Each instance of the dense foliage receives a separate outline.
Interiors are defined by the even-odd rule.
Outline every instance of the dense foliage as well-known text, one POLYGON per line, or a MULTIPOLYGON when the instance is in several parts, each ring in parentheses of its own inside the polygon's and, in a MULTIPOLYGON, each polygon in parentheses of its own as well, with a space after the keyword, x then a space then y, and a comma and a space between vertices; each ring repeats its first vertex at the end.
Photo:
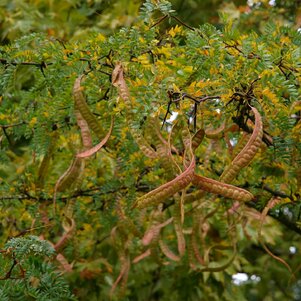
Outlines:
POLYGON ((299 254, 301 177, 301 101, 300 97, 301 35, 296 26, 299 14, 290 0, 284 8, 276 3, 271 15, 267 11, 268 1, 253 1, 252 5, 218 2, 220 15, 215 24, 191 25, 183 10, 183 20, 168 1, 147 1, 142 4, 134 1, 129 4, 126 17, 119 10, 125 7, 123 1, 66 1, 64 5, 51 6, 52 1, 4 1, 5 11, 0 13, 11 19, 12 28, 6 19, 2 26, 0 93, 1 97, 0 117, 1 137, 0 164, 1 236, 1 268, 0 300, 109 300, 211 300, 301 300, 301 287, 299 254), (233 279, 237 272, 245 273, 249 280, 237 284, 233 279), (259 16, 274 16, 276 22, 261 22, 259 16), (97 24, 97 17, 102 11, 105 17, 97 24), (50 22, 38 22, 43 16, 50 22), (35 12, 25 10, 35 5, 35 12))

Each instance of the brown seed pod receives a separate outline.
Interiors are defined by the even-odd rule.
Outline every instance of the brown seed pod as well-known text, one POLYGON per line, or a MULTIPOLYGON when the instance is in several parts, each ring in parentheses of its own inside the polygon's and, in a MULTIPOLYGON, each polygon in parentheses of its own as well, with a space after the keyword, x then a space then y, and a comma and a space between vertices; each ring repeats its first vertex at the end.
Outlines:
POLYGON ((205 131, 203 129, 199 129, 194 135, 192 138, 192 151, 194 152, 198 147, 201 143, 205 135, 205 131))
POLYGON ((63 191, 68 188, 72 186, 72 185, 76 180, 78 178, 84 167, 84 160, 83 160, 79 158, 75 158, 67 170, 58 180, 55 186, 55 191, 58 192, 63 191))
POLYGON ((111 125, 109 130, 107 134, 102 140, 100 143, 89 149, 76 155, 76 157, 81 158, 86 158, 91 156, 100 150, 107 142, 112 132, 114 123, 114 118, 112 118, 111 123, 111 125))
POLYGON ((209 129, 205 130, 205 136, 210 139, 219 139, 223 137, 223 133, 225 129, 225 121, 221 126, 216 129, 209 129))
POLYGON ((83 89, 81 85, 81 81, 84 75, 80 75, 75 81, 73 89, 73 95, 75 103, 75 108, 78 109, 84 119, 87 123, 89 127, 97 136, 98 137, 102 137, 104 133, 104 131, 100 125, 98 121, 92 112, 91 112, 89 107, 86 101, 85 97, 83 93, 83 89))
POLYGON ((165 243, 161 238, 159 241, 159 245, 161 250, 166 257, 174 261, 178 261, 177 262, 181 260, 181 258, 175 254, 173 252, 165 243))
POLYGON ((135 203, 133 207, 144 208, 148 206, 154 206, 164 201, 175 194, 177 192, 185 188, 190 183, 193 176, 195 165, 195 161, 194 157, 193 157, 189 166, 184 172, 171 181, 170 181, 151 191, 145 195, 139 198, 135 203))
POLYGON ((92 139, 90 131, 88 124, 81 114, 79 110, 77 109, 75 109, 75 113, 74 111, 76 117, 77 123, 81 131, 82 144, 83 144, 84 149, 88 149, 92 147, 92 139))
POLYGON ((57 142, 59 135, 58 136, 58 131, 56 131, 51 135, 50 140, 51 138, 50 143, 47 152, 44 157, 39 167, 38 174, 36 182, 36 187, 40 189, 43 188, 46 176, 47 176, 50 164, 51 158, 54 152, 57 142))
POLYGON ((246 190, 239 188, 238 187, 211 179, 201 176, 195 174, 193 177, 192 182, 195 186, 201 189, 210 193, 212 193, 223 196, 224 197, 244 202, 251 201, 254 197, 251 193, 246 190))
POLYGON ((261 117, 259 113, 255 107, 251 107, 255 117, 255 124, 253 132, 248 142, 244 147, 240 153, 235 157, 228 168, 226 168, 220 178, 221 182, 229 183, 235 178, 241 169, 249 164, 256 154, 259 148, 262 141, 263 129, 261 117))
POLYGON ((123 100, 125 104, 127 112, 126 113, 127 122, 132 136, 139 147, 144 154, 146 156, 150 158, 155 158, 158 156, 154 150, 145 139, 138 129, 133 125, 132 120, 134 119, 134 115, 132 113, 132 107, 129 90, 124 78, 122 65, 119 61, 115 66, 115 67, 112 73, 112 84, 117 88, 119 95, 123 100))

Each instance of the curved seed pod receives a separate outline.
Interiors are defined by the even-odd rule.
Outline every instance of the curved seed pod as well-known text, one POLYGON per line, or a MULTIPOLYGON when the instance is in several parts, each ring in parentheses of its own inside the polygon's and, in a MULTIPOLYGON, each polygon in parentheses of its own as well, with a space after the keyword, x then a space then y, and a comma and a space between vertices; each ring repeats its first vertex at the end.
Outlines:
POLYGON ((83 93, 83 89, 81 85, 81 81, 84 75, 80 75, 75 81, 73 89, 73 95, 75 103, 75 108, 78 109, 82 116, 85 120, 87 123, 89 127, 97 136, 98 137, 102 137, 104 132, 98 121, 94 115, 90 110, 89 106, 86 102, 85 97, 83 93))
POLYGON ((223 137, 223 133, 225 129, 225 121, 221 126, 216 129, 209 129, 205 130, 205 136, 210 139, 219 139, 223 137))
POLYGON ((159 224, 156 223, 151 226, 150 229, 147 230, 142 239, 142 244, 145 246, 149 245, 155 237, 159 236, 161 229, 169 224, 173 221, 173 217, 171 218, 170 218, 164 222, 159 224))
POLYGON ((256 154, 262 141, 263 129, 261 117, 259 113, 255 107, 251 107, 255 117, 255 124, 253 132, 248 142, 242 150, 234 159, 231 163, 229 167, 224 171, 220 178, 221 182, 229 183, 235 178, 241 169, 249 164, 256 154))
POLYGON ((54 209, 56 206, 56 196, 57 192, 63 191, 68 188, 74 185, 80 177, 84 169, 85 163, 83 159, 79 158, 75 158, 67 170, 58 180, 55 185, 54 190, 54 198, 53 196, 54 209))
POLYGON ((272 253, 263 241, 262 234, 262 229, 264 222, 265 219, 270 209, 271 209, 280 203, 281 203, 281 199, 276 197, 272 197, 268 202, 266 206, 263 210, 261 214, 260 223, 258 230, 258 240, 262 245, 265 250, 271 257, 280 262, 287 268, 292 275, 293 278, 295 278, 295 275, 294 275, 292 270, 288 263, 285 260, 278 256, 272 253))
POLYGON ((194 203, 192 202, 198 201, 202 198, 203 198, 206 193, 206 192, 202 190, 198 190, 196 191, 195 191, 191 193, 185 195, 184 198, 184 203, 187 204, 194 203))
POLYGON ((159 245, 161 250, 165 256, 174 261, 180 261, 180 257, 174 254, 170 249, 161 238, 159 241, 159 245))
POLYGON ((126 286, 131 263, 129 256, 125 251, 119 251, 119 258, 121 265, 120 273, 119 274, 117 278, 113 284, 111 288, 110 294, 112 295, 117 287, 117 286, 121 280, 120 290, 120 294, 121 296, 124 294, 126 286))
POLYGON ((121 295, 120 297, 124 294, 125 290, 131 263, 128 252, 128 248, 130 241, 127 235, 124 235, 125 232, 124 229, 119 229, 120 224, 119 226, 115 227, 111 230, 111 237, 113 245, 116 250, 120 263, 120 271, 118 276, 111 288, 110 294, 112 295, 117 287, 117 286, 120 282, 120 287, 119 294, 121 295))
POLYGON ((125 213, 123 207, 122 209, 122 204, 121 200, 122 198, 121 194, 117 193, 118 196, 116 200, 116 213, 119 219, 119 228, 124 229, 127 233, 131 233, 136 237, 140 237, 142 236, 139 229, 136 226, 131 218, 127 217, 125 213))
POLYGON ((179 221, 175 220, 174 222, 174 226, 177 238, 178 244, 178 249, 180 257, 182 257, 185 253, 186 245, 185 238, 183 233, 183 229, 181 223, 179 221))
POLYGON ((83 160, 79 158, 75 158, 67 170, 58 180, 55 186, 55 191, 58 192, 63 191, 71 186, 79 176, 82 171, 84 167, 84 162, 83 160))
POLYGON ((119 95, 123 100, 125 104, 127 112, 126 116, 127 120, 130 130, 132 136, 138 145, 141 150, 147 157, 151 158, 155 158, 157 157, 156 153, 153 148, 152 148, 141 134, 139 130, 133 126, 132 121, 134 119, 134 115, 132 113, 132 105, 129 90, 125 81, 123 73, 123 69, 122 65, 119 61, 115 66, 115 67, 112 73, 112 82, 113 86, 117 87, 119 95))
POLYGON ((237 249, 235 244, 233 247, 233 252, 234 250, 232 257, 230 257, 228 261, 222 265, 220 266, 214 266, 212 267, 208 266, 200 269, 199 271, 202 272, 208 271, 209 272, 219 272, 224 270, 231 265, 235 258, 237 253, 237 249))
POLYGON ((178 172, 182 172, 176 163, 173 157, 172 152, 178 154, 177 149, 171 145, 170 140, 170 134, 167 141, 162 137, 160 130, 159 122, 158 118, 150 117, 148 125, 146 128, 152 140, 151 140, 156 149, 157 157, 160 158, 160 162, 166 172, 165 176, 167 180, 170 180, 176 176, 178 172))
POLYGON ((233 152, 232 157, 234 158, 241 152, 248 142, 250 140, 251 134, 244 132, 242 136, 238 142, 235 146, 233 150, 233 152))
POLYGON ((192 179, 194 172, 195 165, 195 161, 194 157, 193 157, 189 166, 184 172, 171 181, 170 181, 151 191, 145 195, 139 198, 135 203, 133 207, 142 208, 149 206, 153 206, 159 204, 187 186, 188 186, 192 179))
POLYGON ((232 185, 217 181, 212 179, 197 175, 194 175, 192 181, 193 184, 197 187, 210 193, 212 193, 220 195, 224 197, 240 201, 242 201, 246 202, 251 201, 254 197, 251 193, 246 190, 237 187, 232 185))
POLYGON ((69 228, 63 235, 57 243, 55 244, 54 249, 57 251, 61 249, 67 242, 72 236, 74 232, 75 228, 75 223, 74 219, 69 219, 68 217, 68 219, 70 223, 69 228))
POLYGON ((201 143, 205 135, 205 131, 203 129, 199 129, 194 135, 192 138, 192 151, 194 152, 198 147, 201 143))
POLYGON ((81 158, 86 158, 91 156, 97 152, 105 145, 109 138, 112 132, 113 127, 114 123, 114 119, 112 116, 111 124, 110 128, 107 134, 100 143, 89 149, 88 149, 85 151, 76 155, 76 157, 81 158))
POLYGON ((70 264, 64 256, 60 253, 58 255, 57 253, 56 259, 61 265, 61 266, 65 272, 72 272, 73 266, 73 264, 70 264))
POLYGON ((75 109, 75 114, 78 126, 79 126, 81 131, 82 143, 84 147, 84 149, 88 149, 92 147, 92 139, 90 131, 88 124, 84 118, 83 119, 82 115, 79 110, 75 109))
POLYGON ((178 151, 175 146, 171 145, 170 136, 169 134, 169 138, 167 142, 161 134, 158 118, 156 119, 152 118, 154 121, 154 126, 155 132, 158 138, 161 142, 161 144, 165 145, 166 147, 170 149, 170 153, 172 151, 177 154, 178 154, 178 151))
POLYGON ((58 131, 55 131, 53 135, 51 137, 50 146, 49 144, 48 150, 43 159, 39 167, 37 179, 36 184, 37 188, 43 188, 45 180, 45 177, 48 173, 51 157, 53 154, 59 135, 58 136, 58 131))
POLYGON ((149 249, 148 248, 145 252, 135 257, 132 261, 132 263, 135 263, 133 264, 137 263, 143 259, 151 255, 151 250, 149 249))

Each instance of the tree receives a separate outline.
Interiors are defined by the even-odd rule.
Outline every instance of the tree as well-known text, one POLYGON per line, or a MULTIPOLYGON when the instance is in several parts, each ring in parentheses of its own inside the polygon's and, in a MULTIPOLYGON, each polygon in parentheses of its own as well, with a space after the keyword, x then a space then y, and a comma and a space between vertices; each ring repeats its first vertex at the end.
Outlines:
MULTIPOLYGON (((55 37, 52 32, 26 34, 17 39, 6 34, 1 49, 1 98, 0 119, 2 132, 0 181, 1 201, 1 260, 5 268, 0 276, 0 295, 3 300, 87 300, 128 300, 293 300, 300 300, 300 270, 297 253, 300 230, 301 149, 300 132, 300 55, 301 35, 295 28, 269 22, 257 32, 240 29, 249 20, 255 20, 260 7, 254 7, 251 15, 235 19, 222 15, 216 26, 205 24, 194 27, 180 18, 168 1, 146 1, 141 6, 140 14, 131 27, 124 27, 114 33, 85 31, 86 36, 74 34, 70 41, 55 37), (248 276, 248 281, 238 285, 233 277, 239 271, 248 276)), ((97 1, 77 6, 74 0, 73 6, 95 14, 97 1)))

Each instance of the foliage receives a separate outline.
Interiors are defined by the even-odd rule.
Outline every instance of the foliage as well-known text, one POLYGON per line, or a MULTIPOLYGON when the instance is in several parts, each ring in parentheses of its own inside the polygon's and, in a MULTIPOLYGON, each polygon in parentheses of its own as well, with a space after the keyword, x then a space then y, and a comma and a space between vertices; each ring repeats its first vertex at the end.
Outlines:
MULTIPOLYGON (((106 1, 67 1, 60 15, 52 13, 59 8, 55 5, 46 11, 46 1, 31 1, 30 5, 37 4, 27 33, 18 38, 20 27, 15 31, 5 23, 1 50, 0 89, 1 93, 0 124, 2 129, 0 158, 1 232, 3 278, 0 295, 4 301, 14 297, 41 300, 108 300, 109 296, 115 300, 300 300, 301 291, 298 241, 300 233, 301 158, 300 123, 300 101, 301 35, 295 28, 269 22, 257 32, 239 29, 264 9, 255 6, 250 17, 235 19, 221 15, 218 26, 205 24, 193 27, 183 22, 169 1, 147 1, 142 4, 139 17, 131 27, 124 27, 111 34, 88 29, 100 7, 106 7, 106 1), (32 31, 41 31, 39 20, 41 11, 44 17, 51 19, 52 34, 32 31), (243 285, 234 284, 231 277, 238 272, 247 273, 251 278, 243 285), (77 15, 66 23, 57 19, 66 17, 70 11, 77 15), (74 32, 76 24, 82 24, 82 31, 74 32), (59 33, 62 24, 68 25, 64 32, 59 33), (32 232, 37 236, 20 236, 32 232), (67 282, 75 297, 68 291, 67 282)), ((9 15, 28 3, 4 1, 9 15)), ((139 5, 133 2, 130 6, 135 11, 139 5)))
POLYGON ((1 251, 1 260, 2 273, 7 270, 6 274, 1 276, 0 291, 1 300, 76 300, 70 293, 68 286, 65 280, 56 272, 55 267, 49 261, 55 252, 49 243, 34 236, 30 235, 26 237, 13 238, 5 244, 5 249, 1 251), (48 262, 43 260, 46 256, 48 262))

